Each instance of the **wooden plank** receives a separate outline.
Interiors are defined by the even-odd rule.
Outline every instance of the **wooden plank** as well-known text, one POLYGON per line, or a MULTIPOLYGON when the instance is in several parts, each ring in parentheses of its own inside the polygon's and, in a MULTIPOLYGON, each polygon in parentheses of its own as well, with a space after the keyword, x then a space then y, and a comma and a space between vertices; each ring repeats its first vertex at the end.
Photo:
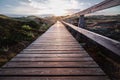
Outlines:
POLYGON ((35 58, 40 57, 42 58, 47 57, 59 57, 60 58, 61 57, 66 58, 73 57, 71 58, 82 57, 91 57, 87 54, 19 54, 15 57, 17 58, 18 57, 37 57, 35 58))
POLYGON ((58 44, 56 43, 52 44, 48 44, 44 43, 46 44, 41 43, 37 44, 36 44, 33 43, 28 46, 69 46, 73 47, 73 46, 77 47, 77 46, 81 47, 80 44, 58 44))
POLYGON ((40 50, 38 49, 43 50, 57 50, 55 49, 60 50, 66 50, 64 49, 69 50, 84 50, 82 48, 78 47, 70 47, 66 48, 61 46, 62 47, 54 47, 50 46, 52 47, 48 46, 46 47, 29 47, 25 49, 26 51, 26 49, 29 50, 40 50))
POLYGON ((58 41, 54 42, 49 42, 45 41, 47 42, 43 41, 45 42, 36 42, 32 44, 59 44, 57 45, 62 44, 66 45, 69 44, 73 45, 74 44, 79 44, 76 42, 62 42, 58 41))
POLYGON ((41 49, 39 48, 45 49, 45 48, 49 49, 53 48, 54 49, 60 49, 58 48, 63 49, 67 49, 65 48, 74 49, 78 49, 83 47, 77 46, 61 46, 63 45, 59 46, 55 46, 43 45, 38 45, 34 46, 30 46, 25 49, 41 49))
POLYGON ((58 44, 60 45, 54 44, 49 45, 47 44, 32 44, 28 46, 31 47, 44 47, 44 46, 48 47, 46 46, 51 47, 49 46, 55 47, 53 46, 58 47, 80 47, 81 49, 81 46, 80 45, 76 45, 66 44, 68 45, 62 44, 58 44))
MULTIPOLYGON (((43 42, 44 43, 44 42, 48 42, 48 43, 55 43, 55 42, 58 42, 58 43, 79 43, 73 40, 72 41, 65 41, 65 40, 53 40, 53 41, 50 40, 39 40, 39 41, 35 41, 36 44, 37 42, 40 43, 40 42, 43 42), (54 41, 54 42, 53 42, 54 41)), ((53 38, 51 37, 51 38, 53 38)))
POLYGON ((46 49, 25 49, 23 50, 30 51, 76 51, 85 50, 81 48, 79 49, 68 49, 70 48, 63 49, 59 48, 61 49, 57 48, 59 49, 48 49, 44 48, 46 49))
POLYGON ((33 54, 32 53, 38 54, 42 53, 51 54, 49 53, 56 54, 54 53, 59 54, 86 54, 86 51, 82 50, 83 51, 24 51, 26 50, 19 52, 21 53, 26 53, 31 54, 29 53, 33 54))
POLYGON ((43 67, 45 68, 54 67, 52 68, 56 67, 57 68, 58 67, 63 68, 67 67, 66 68, 68 67, 71 68, 69 67, 74 68, 72 67, 76 68, 80 67, 78 68, 83 67, 89 68, 92 67, 99 67, 95 62, 91 61, 92 62, 9 62, 2 67, 12 68, 10 67, 14 68, 12 67, 22 67, 20 68, 25 67, 34 67, 38 68, 43 67))
POLYGON ((86 74, 86 76, 91 75, 92 76, 97 75, 95 76, 100 75, 105 75, 103 71, 99 68, 2 68, 0 71, 0 75, 3 75, 1 76, 6 75, 29 75, 38 76, 36 75, 41 76, 39 75, 43 76, 42 75, 48 76, 51 75, 58 75, 63 76, 61 75, 68 76, 77 76, 77 75, 81 76, 85 76, 86 74))
POLYGON ((50 36, 46 36, 46 37, 44 36, 44 37, 42 37, 40 39, 36 39, 36 41, 43 40, 45 39, 45 40, 51 39, 51 40, 67 40, 67 41, 70 40, 70 41, 75 41, 75 39, 72 37, 72 35, 70 36, 65 37, 65 36, 55 36, 54 37, 50 35, 50 36), (50 36, 51 36, 51 37, 50 36))
POLYGON ((51 76, 47 77, 49 76, 45 77, 34 77, 28 76, 30 77, 0 77, 0 80, 109 80, 107 76, 81 76, 77 77, 79 76, 71 77, 73 76, 67 77, 69 76, 66 77, 62 76, 64 77, 59 76, 61 77, 57 76, 59 77, 49 77, 51 76))
POLYGON ((87 59, 86 57, 82 58, 35 58, 37 57, 31 58, 26 58, 28 57, 24 58, 16 58, 16 57, 11 60, 12 61, 31 61, 29 62, 34 61, 40 61, 38 62, 42 61, 46 62, 45 61, 49 62, 50 61, 54 61, 67 62, 76 61, 76 62, 89 61, 93 61, 93 59, 89 57, 87 59))
POLYGON ((77 41, 73 38, 69 38, 71 39, 63 38, 64 39, 59 38, 56 38, 53 37, 49 38, 41 38, 36 40, 35 42, 38 41, 42 40, 49 41, 47 40, 52 41, 50 40, 59 41, 71 41, 69 42, 73 41, 77 41))
POLYGON ((50 40, 56 41, 60 41, 65 42, 63 41, 68 42, 66 41, 71 42, 76 42, 76 40, 72 38, 66 37, 57 37, 59 38, 55 37, 57 38, 53 37, 43 37, 39 39, 37 39, 33 42, 46 41, 52 41, 50 40), (68 38, 68 39, 67 40, 67 38, 68 38))
POLYGON ((80 45, 77 43, 31 43, 34 45, 42 45, 40 44, 45 45, 80 45))

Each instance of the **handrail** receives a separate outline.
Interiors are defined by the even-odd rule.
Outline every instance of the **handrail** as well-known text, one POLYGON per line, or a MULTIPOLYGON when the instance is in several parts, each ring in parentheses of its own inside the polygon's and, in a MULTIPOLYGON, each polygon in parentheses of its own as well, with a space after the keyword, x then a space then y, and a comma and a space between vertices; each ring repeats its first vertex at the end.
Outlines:
POLYGON ((105 9, 116 6, 120 5, 120 0, 106 0, 104 1, 99 3, 91 7, 79 12, 68 16, 62 19, 70 18, 71 17, 78 16, 91 13, 105 9))
POLYGON ((62 21, 62 23, 70 27, 76 31, 89 38, 90 39, 91 39, 99 44, 104 47, 116 54, 119 58, 120 56, 120 42, 117 41, 109 38, 101 35, 87 30, 73 25, 66 22, 62 21))

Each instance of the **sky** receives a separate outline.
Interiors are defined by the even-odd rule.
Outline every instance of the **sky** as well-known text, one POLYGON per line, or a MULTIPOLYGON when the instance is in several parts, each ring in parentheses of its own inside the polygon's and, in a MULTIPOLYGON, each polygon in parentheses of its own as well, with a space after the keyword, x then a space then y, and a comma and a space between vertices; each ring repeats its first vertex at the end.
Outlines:
MULTIPOLYGON (((105 1, 103 0, 0 0, 0 14, 4 14, 10 16, 21 16, 36 15, 41 16, 39 15, 43 16, 47 15, 62 16, 75 13, 90 7, 100 2, 105 1)), ((96 13, 101 15, 104 14, 119 14, 120 12, 120 6, 113 8, 106 10, 104 10, 96 13)))

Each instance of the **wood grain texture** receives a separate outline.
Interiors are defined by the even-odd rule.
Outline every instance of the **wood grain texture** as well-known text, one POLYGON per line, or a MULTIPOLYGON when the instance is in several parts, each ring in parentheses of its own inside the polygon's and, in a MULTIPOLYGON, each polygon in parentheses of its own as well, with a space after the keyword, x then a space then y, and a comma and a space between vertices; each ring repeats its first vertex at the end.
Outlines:
POLYGON ((37 76, 44 75, 48 76, 52 75, 56 75, 71 76, 76 76, 76 75, 80 76, 84 75, 82 76, 88 75, 92 75, 90 76, 97 75, 95 76, 100 75, 105 75, 103 71, 99 68, 6 68, 8 69, 4 68, 1 70, 0 71, 0 75, 3 75, 1 76, 6 75, 33 75, 34 76, 39 75, 37 76))
POLYGON ((105 73, 102 70, 96 63, 82 47, 72 36, 67 30, 64 25, 63 25, 59 22, 58 22, 51 27, 40 37, 31 44, 25 49, 22 51, 7 63, 0 69, 0 80, 109 80, 105 73))
POLYGON ((59 77, 50 77, 52 76, 48 77, 49 76, 43 77, 33 77, 27 76, 29 77, 0 77, 0 80, 109 80, 108 77, 104 76, 84 76, 76 77, 78 76, 74 77, 70 76, 68 77, 63 77, 65 76, 61 77, 57 76, 59 77))
POLYGON ((96 67, 100 67, 93 61, 85 62, 28 62, 30 61, 26 62, 21 62, 23 61, 19 62, 9 62, 3 66, 5 67, 3 68, 7 67, 11 68, 18 67, 22 68, 23 67, 37 67, 35 68, 46 67, 44 68, 54 67, 52 68, 57 67, 55 68, 59 67, 66 68, 64 67, 72 68, 77 67, 81 68, 79 67, 83 68, 87 68, 94 67, 92 68, 96 67))

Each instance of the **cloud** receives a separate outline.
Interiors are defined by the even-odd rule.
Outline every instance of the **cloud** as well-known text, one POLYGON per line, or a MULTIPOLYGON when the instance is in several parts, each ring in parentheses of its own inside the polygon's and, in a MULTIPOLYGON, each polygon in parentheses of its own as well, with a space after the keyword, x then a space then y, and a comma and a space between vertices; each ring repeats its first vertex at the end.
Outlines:
POLYGON ((91 0, 93 1, 89 0, 0 0, 0 13, 7 14, 23 15, 41 15, 48 14, 61 15, 65 15, 74 13, 85 9, 97 3, 101 2, 101 0, 91 0))
POLYGON ((60 15, 64 15, 68 13, 68 9, 69 10, 71 9, 70 13, 71 12, 78 8, 79 4, 77 0, 12 0, 15 2, 13 3, 12 1, 5 4, 4 9, 6 10, 1 9, 0 10, 2 10, 3 13, 14 14, 20 14, 31 15, 42 14, 40 15, 45 14, 53 14, 60 15))

